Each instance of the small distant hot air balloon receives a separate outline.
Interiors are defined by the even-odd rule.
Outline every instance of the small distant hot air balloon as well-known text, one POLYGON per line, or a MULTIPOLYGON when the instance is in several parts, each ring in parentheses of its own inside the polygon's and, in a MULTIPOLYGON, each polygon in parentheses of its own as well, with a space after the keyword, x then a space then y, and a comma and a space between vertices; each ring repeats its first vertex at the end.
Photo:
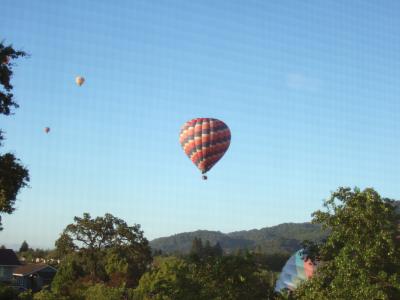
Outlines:
POLYGON ((299 250, 292 256, 289 259, 284 266, 276 283, 275 289, 276 293, 286 289, 291 291, 295 290, 300 283, 312 277, 316 270, 317 265, 312 262, 307 256, 304 250, 299 250))
POLYGON ((84 77, 78 76, 77 76, 75 80, 77 85, 80 86, 84 83, 85 79, 84 77))
POLYGON ((227 125, 223 122, 219 120, 211 118, 199 118, 186 122, 181 129, 179 140, 184 151, 189 158, 197 167, 203 175, 202 177, 205 181, 207 178, 206 173, 218 162, 229 148, 231 137, 231 133, 227 125))
POLYGON ((45 133, 49 133, 50 132, 50 128, 49 127, 45 127, 44 129, 45 133))

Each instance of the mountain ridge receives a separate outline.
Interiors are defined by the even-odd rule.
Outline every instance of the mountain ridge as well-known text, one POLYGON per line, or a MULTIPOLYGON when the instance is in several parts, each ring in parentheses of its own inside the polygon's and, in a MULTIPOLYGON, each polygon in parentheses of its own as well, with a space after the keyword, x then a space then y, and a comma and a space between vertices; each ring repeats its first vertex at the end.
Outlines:
POLYGON ((284 223, 269 227, 264 227, 260 229, 254 229, 237 231, 226 233, 220 231, 202 230, 200 229, 195 231, 179 233, 166 237, 156 238, 150 242, 150 246, 155 250, 160 250, 164 253, 173 254, 187 254, 191 248, 192 242, 195 237, 200 238, 204 241, 208 240, 212 246, 218 242, 226 253, 231 253, 240 249, 256 250, 265 253, 290 253, 295 251, 300 247, 303 240, 319 241, 325 237, 326 233, 322 230, 320 225, 313 224, 308 221, 303 223, 284 223))

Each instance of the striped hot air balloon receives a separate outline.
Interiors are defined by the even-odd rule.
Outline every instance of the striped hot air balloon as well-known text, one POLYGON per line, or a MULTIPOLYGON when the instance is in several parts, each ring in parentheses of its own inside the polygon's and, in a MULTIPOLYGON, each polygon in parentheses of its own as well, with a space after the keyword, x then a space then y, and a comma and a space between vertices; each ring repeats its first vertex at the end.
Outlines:
POLYGON ((316 269, 317 265, 312 262, 307 256, 304 252, 304 250, 298 250, 294 255, 290 257, 283 268, 279 278, 276 283, 275 290, 277 292, 287 289, 291 291, 295 290, 300 283, 312 277, 316 269))
POLYGON ((189 158, 197 167, 203 175, 203 179, 207 179, 205 173, 209 171, 222 157, 229 147, 231 138, 231 133, 227 125, 223 122, 217 119, 209 118, 196 118, 184 124, 180 132, 180 143, 184 151, 189 158))

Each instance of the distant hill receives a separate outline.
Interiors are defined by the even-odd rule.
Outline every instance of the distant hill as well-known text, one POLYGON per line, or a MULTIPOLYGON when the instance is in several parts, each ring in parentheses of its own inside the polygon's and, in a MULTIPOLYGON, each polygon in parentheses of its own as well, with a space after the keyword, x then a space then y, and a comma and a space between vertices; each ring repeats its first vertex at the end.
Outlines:
POLYGON ((300 248, 300 243, 304 240, 309 240, 316 241, 320 240, 326 236, 319 225, 315 225, 310 223, 286 223, 275 226, 259 229, 255 229, 247 231, 241 231, 229 233, 222 233, 218 231, 211 231, 201 230, 190 232, 182 233, 167 237, 158 238, 150 242, 151 247, 155 250, 161 250, 165 253, 179 253, 184 254, 189 252, 191 248, 193 239, 196 237, 200 238, 205 242, 207 239, 213 245, 219 242, 224 251, 228 253, 241 249, 257 250, 266 253, 292 253, 300 248))
MULTIPOLYGON (((327 233, 322 231, 321 226, 309 223, 286 223, 275 226, 245 231, 240 231, 229 233, 224 233, 217 231, 197 230, 199 231, 181 233, 167 237, 157 238, 150 242, 151 247, 155 250, 162 250, 165 254, 178 253, 185 254, 189 252, 191 248, 193 239, 196 237, 201 238, 204 243, 207 239, 213 245, 219 242, 226 253, 231 253, 239 249, 257 250, 268 254, 277 253, 293 253, 301 247, 300 243, 305 240, 318 241, 326 237, 327 233)), ((394 205, 400 214, 400 201, 394 201, 394 205)))

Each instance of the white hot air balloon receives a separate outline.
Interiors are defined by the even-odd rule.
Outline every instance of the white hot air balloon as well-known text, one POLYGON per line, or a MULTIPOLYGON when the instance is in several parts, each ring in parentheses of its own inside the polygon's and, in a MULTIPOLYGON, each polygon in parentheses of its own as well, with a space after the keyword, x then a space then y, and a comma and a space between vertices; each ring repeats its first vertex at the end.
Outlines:
POLYGON ((79 86, 80 86, 84 83, 85 79, 84 77, 78 76, 77 76, 75 80, 76 84, 79 86))

